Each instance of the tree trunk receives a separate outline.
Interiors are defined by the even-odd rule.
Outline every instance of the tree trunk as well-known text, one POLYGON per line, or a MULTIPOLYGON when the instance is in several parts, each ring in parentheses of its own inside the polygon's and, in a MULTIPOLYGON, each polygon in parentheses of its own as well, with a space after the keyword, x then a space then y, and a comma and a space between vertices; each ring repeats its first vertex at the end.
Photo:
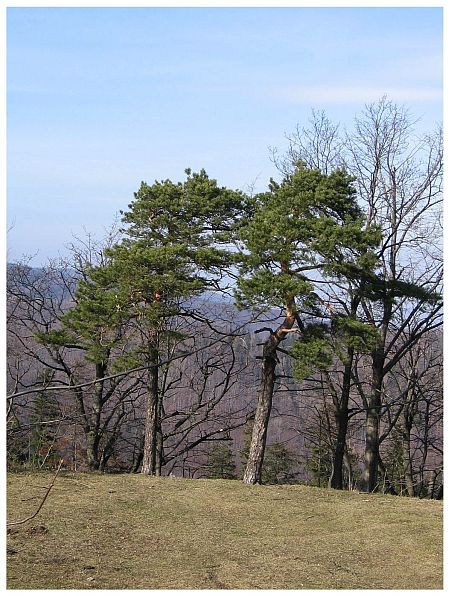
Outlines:
POLYGON ((337 437, 333 459, 332 470, 333 470, 330 482, 330 487, 336 489, 343 489, 343 466, 346 443, 346 439, 348 424, 348 408, 341 410, 335 416, 337 427, 337 437))
POLYGON ((366 418, 366 439, 365 446, 364 467, 362 479, 363 481, 363 492, 374 492, 377 486, 378 456, 379 458, 379 444, 378 440, 379 436, 379 418, 378 409, 376 405, 373 407, 369 407, 366 418))
POLYGON ((243 483, 250 484, 261 483, 261 474, 267 435, 268 424, 270 417, 275 379, 276 377, 275 371, 277 362, 275 349, 266 349, 266 345, 264 351, 266 352, 263 357, 261 386, 252 432, 252 436, 246 468, 243 479, 243 483))
POLYGON ((133 451, 133 457, 132 464, 130 470, 133 473, 137 473, 141 465, 143 458, 144 435, 142 435, 139 447, 136 454, 136 452, 134 448, 133 451))
POLYGON ((372 383, 371 392, 366 417, 366 438, 364 464, 364 468, 362 478, 362 490, 365 492, 373 492, 377 489, 378 479, 379 451, 379 425, 381 406, 381 397, 383 378, 384 356, 384 351, 380 349, 372 353, 372 383))
POLYGON ((162 476, 162 467, 164 463, 163 444, 163 435, 161 422, 163 413, 162 410, 162 399, 158 394, 157 415, 157 425, 156 434, 157 432, 156 441, 156 468, 155 472, 157 476, 162 476))
POLYGON ((351 461, 348 453, 347 448, 345 451, 343 461, 344 459, 344 464, 347 470, 348 480, 348 490, 353 490, 353 473, 351 461))
POLYGON ((148 475, 156 475, 157 432, 158 430, 158 354, 154 345, 149 348, 149 359, 148 363, 150 367, 148 373, 147 397, 145 417, 144 442, 143 455, 141 473, 148 475))
POLYGON ((245 472, 243 478, 243 482, 247 484, 252 484, 261 483, 261 475, 267 435, 268 425, 270 417, 276 374, 277 357, 276 350, 280 343, 285 339, 295 322, 295 305, 293 297, 287 300, 286 315, 284 322, 275 332, 271 332, 269 337, 264 344, 262 362, 262 371, 260 391, 257 404, 248 459, 245 472))
POLYGON ((411 431, 412 425, 409 418, 408 412, 404 412, 403 417, 402 442, 403 459, 405 471, 404 472, 406 488, 408 496, 412 497, 416 496, 415 494, 413 476, 413 467, 411 453, 411 431))
MULTIPOLYGON (((89 429, 86 433, 86 440, 87 446, 86 451, 89 470, 94 471, 99 470, 101 457, 99 451, 101 434, 100 430, 101 420, 101 414, 103 406, 103 397, 104 381, 100 381, 94 384, 94 395, 92 415, 89 421, 89 429)), ((101 361, 96 364, 96 379, 102 379, 106 373, 106 367, 101 361)))
POLYGON ((88 467, 90 471, 96 471, 99 469, 100 465, 98 449, 99 445, 99 437, 97 432, 91 430, 86 433, 86 455, 87 459, 88 467))
POLYGON ((345 364, 341 397, 339 407, 335 413, 335 417, 337 428, 337 436, 333 458, 332 470, 332 475, 330 481, 330 488, 343 489, 343 468, 344 456, 346 448, 346 441, 348 426, 348 406, 350 394, 351 373, 353 362, 354 348, 348 348, 347 355, 347 360, 345 364))

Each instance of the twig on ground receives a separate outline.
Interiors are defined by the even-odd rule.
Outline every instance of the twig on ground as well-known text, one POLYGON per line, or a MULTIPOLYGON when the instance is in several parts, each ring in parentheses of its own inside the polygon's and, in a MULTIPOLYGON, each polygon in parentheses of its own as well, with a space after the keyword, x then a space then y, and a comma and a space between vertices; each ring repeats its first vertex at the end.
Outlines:
POLYGON ((13 522, 9 522, 5 525, 9 526, 13 526, 25 523, 30 520, 37 516, 44 504, 50 492, 54 485, 56 479, 60 471, 61 467, 63 463, 63 459, 61 459, 55 474, 49 487, 47 487, 47 490, 42 500, 34 514, 22 520, 13 522))

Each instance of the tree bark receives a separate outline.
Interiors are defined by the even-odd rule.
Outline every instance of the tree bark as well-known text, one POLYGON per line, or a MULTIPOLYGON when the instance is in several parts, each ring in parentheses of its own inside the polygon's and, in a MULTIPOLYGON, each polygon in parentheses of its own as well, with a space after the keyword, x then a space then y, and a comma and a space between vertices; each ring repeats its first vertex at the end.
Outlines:
POLYGON ((156 466, 155 473, 158 477, 162 475, 162 467, 164 463, 163 443, 162 420, 163 413, 162 410, 162 399, 158 394, 157 413, 157 417, 156 440, 156 466))
POLYGON ((87 459, 88 467, 90 471, 96 471, 99 469, 100 465, 98 449, 99 445, 99 437, 95 430, 89 430, 86 434, 86 455, 87 459))
POLYGON ((268 427, 272 405, 274 386, 276 378, 276 373, 277 357, 276 350, 280 343, 285 339, 295 322, 295 306, 293 298, 287 301, 286 316, 284 322, 276 331, 271 333, 264 345, 263 351, 261 384, 252 432, 250 448, 245 472, 243 478, 243 482, 247 484, 254 484, 261 483, 261 475, 267 436, 268 427))
POLYGON ((412 497, 416 496, 415 494, 413 476, 413 467, 411 453, 411 434, 412 424, 407 411, 403 415, 402 444, 403 457, 405 482, 408 496, 412 497))
MULTIPOLYGON (((87 429, 86 436, 87 445, 86 452, 89 470, 94 471, 99 470, 101 457, 100 452, 100 443, 101 433, 100 429, 101 423, 101 414, 103 407, 103 398, 104 382, 100 381, 94 385, 94 392, 93 409, 91 419, 89 422, 89 429, 87 429)), ((106 373, 106 367, 103 362, 98 362, 96 365, 96 379, 102 379, 106 373)))
POLYGON ((154 344, 149 346, 149 358, 148 362, 149 366, 147 388, 147 396, 145 418, 144 440, 143 455, 141 473, 148 475, 156 475, 156 469, 157 440, 158 424, 158 353, 154 344))
POLYGON ((378 349, 372 353, 372 371, 371 394, 369 400, 366 416, 366 437, 364 463, 364 468, 362 478, 362 490, 365 492, 373 492, 377 489, 378 479, 379 453, 379 425, 381 405, 381 398, 383 379, 384 355, 384 350, 378 349))
POLYGON ((337 438, 334 451, 332 468, 333 472, 330 481, 330 488, 343 490, 343 467, 346 442, 346 438, 348 426, 348 409, 343 409, 338 412, 335 417, 337 425, 337 438))
POLYGON ((276 375, 276 366, 277 362, 275 348, 266 344, 263 357, 261 389, 259 395, 252 432, 252 436, 247 464, 243 479, 243 483, 250 484, 261 483, 261 477, 267 434, 268 425, 271 411, 274 386, 276 375))
POLYGON ((346 448, 344 455, 344 464, 347 470, 348 478, 348 490, 353 490, 353 474, 351 461, 348 452, 346 448))
POLYGON ((330 488, 343 489, 343 466, 346 447, 346 441, 348 426, 348 406, 350 394, 351 373, 353 362, 354 348, 349 348, 347 352, 347 360, 345 364, 342 389, 341 394, 341 398, 338 409, 335 412, 335 419, 337 427, 337 435, 334 453, 333 457, 332 474, 330 481, 330 488))

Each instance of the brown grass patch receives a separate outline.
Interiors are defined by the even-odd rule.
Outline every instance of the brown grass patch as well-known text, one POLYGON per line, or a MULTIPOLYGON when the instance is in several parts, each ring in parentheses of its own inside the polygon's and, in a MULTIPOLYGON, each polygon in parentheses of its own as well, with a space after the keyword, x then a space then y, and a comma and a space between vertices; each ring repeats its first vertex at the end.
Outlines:
MULTIPOLYGON (((8 534, 8 564, 7 583, 9 589, 93 589, 442 589, 442 502, 377 495, 368 495, 300 486, 248 486, 236 481, 153 478, 136 475, 111 475, 62 473, 38 517, 8 534)), ((29 498, 42 493, 52 474, 10 474, 8 481, 8 521, 14 521, 32 513, 37 501, 29 498)))

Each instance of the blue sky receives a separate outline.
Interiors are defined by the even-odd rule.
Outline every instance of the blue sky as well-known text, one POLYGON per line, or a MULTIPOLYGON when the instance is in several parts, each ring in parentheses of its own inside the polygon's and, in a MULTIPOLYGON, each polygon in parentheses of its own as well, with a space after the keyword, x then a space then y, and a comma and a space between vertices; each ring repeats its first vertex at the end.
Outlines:
POLYGON ((407 107, 420 119, 419 130, 431 130, 442 118, 442 8, 291 8, 73 8, 10 8, 7 13, 8 203, 8 260, 37 252, 36 265, 64 251, 64 245, 87 230, 100 238, 121 208, 125 210, 142 179, 150 183, 155 179, 182 179, 184 168, 204 169, 222 185, 245 189, 256 180, 256 190, 264 190, 269 176, 276 174, 269 157, 268 146, 286 147, 284 134, 307 122, 312 108, 325 110, 330 118, 348 127, 365 103, 378 100, 383 94, 407 107))

